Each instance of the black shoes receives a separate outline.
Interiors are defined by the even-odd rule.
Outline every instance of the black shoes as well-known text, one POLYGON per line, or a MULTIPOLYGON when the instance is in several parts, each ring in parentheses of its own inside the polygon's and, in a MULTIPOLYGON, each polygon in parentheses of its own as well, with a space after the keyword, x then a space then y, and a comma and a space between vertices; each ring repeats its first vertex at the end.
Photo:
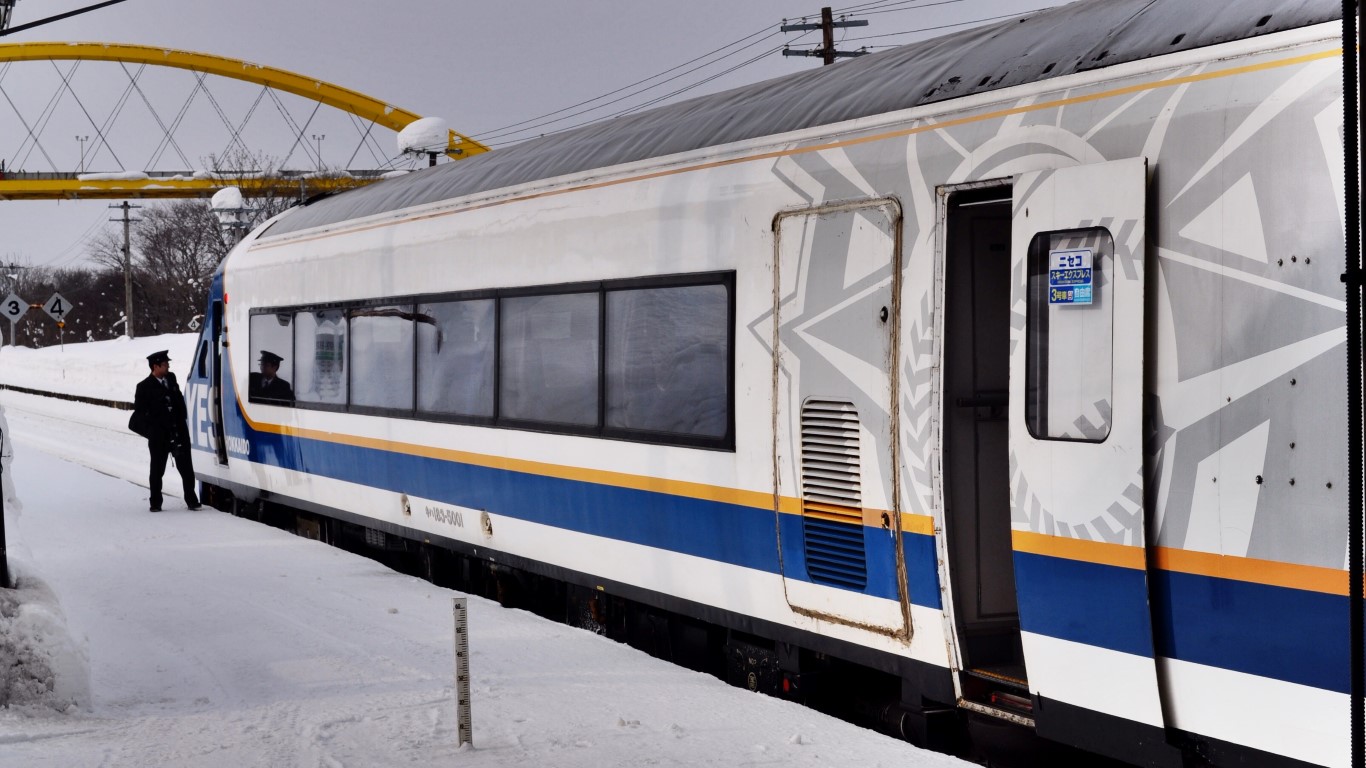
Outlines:
POLYGON ((150 507, 149 508, 149 512, 160 512, 162 507, 158 506, 152 506, 150 507))
POLYGON ((191 511, 197 511, 203 508, 202 504, 195 503, 197 504, 189 505, 188 508, 191 511))

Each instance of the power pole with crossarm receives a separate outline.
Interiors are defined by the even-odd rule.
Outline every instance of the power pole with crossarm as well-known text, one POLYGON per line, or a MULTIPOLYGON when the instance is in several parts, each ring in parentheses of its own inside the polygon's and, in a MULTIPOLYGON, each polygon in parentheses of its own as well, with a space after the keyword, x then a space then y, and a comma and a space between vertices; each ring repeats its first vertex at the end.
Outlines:
POLYGON ((783 56, 822 56, 824 65, 833 64, 837 58, 845 58, 866 55, 868 51, 861 49, 857 51, 836 51, 833 34, 835 28, 843 28, 869 25, 867 20, 846 20, 834 21, 832 7, 822 7, 821 12, 821 22, 817 24, 806 23, 792 24, 783 24, 779 27, 781 32, 822 30, 823 39, 822 48, 807 50, 796 50, 784 48, 782 52, 783 56))
POLYGON ((130 218, 130 210, 142 207, 125 202, 108 206, 112 209, 122 209, 122 218, 110 219, 110 221, 123 223, 123 245, 122 249, 125 287, 125 333, 129 339, 135 338, 134 333, 131 250, 130 245, 130 224, 141 220, 130 218))

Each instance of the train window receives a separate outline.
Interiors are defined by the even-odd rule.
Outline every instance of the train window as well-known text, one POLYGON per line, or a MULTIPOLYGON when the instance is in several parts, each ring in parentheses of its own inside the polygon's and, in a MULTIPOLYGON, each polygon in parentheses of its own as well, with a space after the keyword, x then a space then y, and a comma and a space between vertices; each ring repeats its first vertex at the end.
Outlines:
POLYGON ((729 290, 725 284, 610 290, 606 299, 605 424, 607 428, 723 439, 728 430, 729 388, 729 290))
POLYGON ((600 292, 507 297, 501 303, 499 396, 501 417, 509 420, 571 425, 596 426, 598 422, 600 292))
POLYGON ((255 402, 277 402, 280 398, 273 397, 271 393, 263 393, 260 387, 260 373, 258 369, 263 353, 270 359, 280 358, 275 376, 285 382, 292 382, 294 378, 294 341, 293 330, 294 314, 289 312, 279 313, 254 314, 250 319, 249 332, 250 366, 249 383, 247 389, 249 400, 255 402))
POLYGON ((1111 426, 1113 321, 1113 299, 1109 277, 1113 266, 1114 242, 1109 230, 1099 227, 1036 234, 1029 245, 1028 260, 1027 350, 1025 412, 1027 428, 1035 438, 1103 442, 1109 434, 1111 426))
POLYGON ((305 408, 448 420, 463 423, 617 438, 658 444, 732 449, 734 445, 734 273, 712 273, 619 280, 607 282, 382 299, 319 307, 256 310, 249 319, 253 367, 263 353, 283 359, 277 376, 285 380, 284 395, 267 397, 261 393, 260 373, 253 373, 249 389, 253 402, 289 403, 305 408))
POLYGON ((412 410, 413 405, 413 376, 414 334, 412 304, 354 308, 349 311, 351 405, 390 409, 412 410))
POLYGON ((296 355, 293 388, 296 402, 345 406, 347 401, 346 340, 347 328, 345 311, 340 309, 302 311, 295 313, 294 334, 296 355))
POLYGON ((417 337, 417 395, 419 412, 488 418, 494 417, 495 329, 495 299, 474 300, 419 304, 415 319, 415 330, 417 337))

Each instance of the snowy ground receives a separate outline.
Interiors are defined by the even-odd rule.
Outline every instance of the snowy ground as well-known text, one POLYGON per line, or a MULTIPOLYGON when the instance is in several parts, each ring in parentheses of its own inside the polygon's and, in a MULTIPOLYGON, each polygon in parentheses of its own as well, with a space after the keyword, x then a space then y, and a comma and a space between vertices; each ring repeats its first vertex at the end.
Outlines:
MULTIPOLYGON (((0 592, 0 669, 32 668, 27 693, 0 711, 0 766, 491 766, 503 768, 534 766, 945 766, 966 764, 656 660, 612 641, 475 598, 469 599, 475 749, 457 748, 454 716, 451 592, 324 545, 214 511, 190 512, 168 500, 168 512, 148 514, 144 444, 125 429, 126 411, 0 391, 3 454, 14 453, 2 476, 22 504, 5 503, 11 569, 18 574, 21 590, 0 592)), ((0 383, 129 401, 149 352, 170 347, 175 371, 187 370, 193 336, 66 346, 65 351, 0 349, 0 383)))

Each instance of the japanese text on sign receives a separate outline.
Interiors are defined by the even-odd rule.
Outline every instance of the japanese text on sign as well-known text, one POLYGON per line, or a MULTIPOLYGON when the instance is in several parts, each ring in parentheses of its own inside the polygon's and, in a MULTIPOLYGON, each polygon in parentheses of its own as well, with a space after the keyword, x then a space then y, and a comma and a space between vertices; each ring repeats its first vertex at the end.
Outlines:
POLYGON ((1093 295, 1093 250, 1089 248, 1054 250, 1049 252, 1049 304, 1074 305, 1091 305, 1093 295))

